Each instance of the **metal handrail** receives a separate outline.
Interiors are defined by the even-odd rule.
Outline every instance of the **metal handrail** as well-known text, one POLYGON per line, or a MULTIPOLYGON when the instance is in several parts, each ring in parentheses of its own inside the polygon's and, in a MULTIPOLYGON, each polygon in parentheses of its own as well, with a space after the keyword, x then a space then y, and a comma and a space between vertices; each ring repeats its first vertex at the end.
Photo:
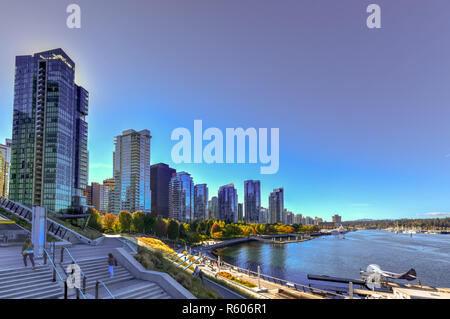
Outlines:
MULTIPOLYGON (((345 297, 341 295, 330 291, 326 291, 318 288, 315 288, 301 284, 286 280, 278 278, 268 275, 264 274, 260 274, 260 277, 269 281, 270 281, 271 278, 273 282, 277 283, 277 281, 282 285, 292 288, 291 284, 295 287, 293 288, 297 290, 297 285, 305 290, 305 288, 309 290, 313 293, 315 292, 319 292, 323 294, 327 294, 336 296, 341 297, 345 297)), ((233 265, 229 264, 225 262, 221 261, 221 263, 230 268, 235 269, 239 272, 245 274, 249 275, 252 274, 257 277, 258 274, 256 272, 246 269, 233 265)), ((207 256, 203 256, 210 260, 215 262, 215 260, 207 256)))
POLYGON ((172 260, 170 260, 171 262, 172 263, 185 256, 189 254, 187 253, 184 254, 172 260))
POLYGON ((46 254, 48 259, 49 259, 54 271, 55 271, 61 281, 63 281, 62 277, 56 267, 52 259, 49 254, 45 248, 43 248, 44 253, 46 254))
POLYGON ((75 288, 79 290, 78 291, 82 294, 80 295, 84 298, 82 299, 87 299, 87 298, 83 292, 82 293, 82 289, 78 288, 75 288))
POLYGON ((102 280, 98 280, 97 282, 101 283, 113 300, 114 299, 116 298, 114 296, 107 287, 102 280))
POLYGON ((185 270, 195 263, 200 260, 203 256, 201 256, 199 257, 193 261, 193 262, 189 264, 184 268, 182 269, 185 270))

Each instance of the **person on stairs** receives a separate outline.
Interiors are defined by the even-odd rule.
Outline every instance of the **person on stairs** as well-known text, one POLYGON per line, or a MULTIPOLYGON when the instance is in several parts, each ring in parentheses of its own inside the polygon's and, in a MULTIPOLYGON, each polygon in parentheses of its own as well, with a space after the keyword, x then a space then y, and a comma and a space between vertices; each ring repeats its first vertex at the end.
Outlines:
POLYGON ((117 261, 111 253, 109 253, 108 256, 108 261, 110 276, 110 278, 113 278, 114 274, 114 267, 117 266, 117 261))
POLYGON ((27 267, 27 258, 28 256, 31 262, 33 271, 35 269, 34 254, 34 246, 30 238, 27 238, 25 242, 22 247, 23 262, 24 262, 25 267, 27 267))

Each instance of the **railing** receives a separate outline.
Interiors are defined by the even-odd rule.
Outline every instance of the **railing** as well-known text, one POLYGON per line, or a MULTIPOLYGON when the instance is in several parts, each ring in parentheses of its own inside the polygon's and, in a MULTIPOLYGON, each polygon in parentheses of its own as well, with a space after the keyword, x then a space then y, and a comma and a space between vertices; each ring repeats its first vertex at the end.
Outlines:
POLYGON ((47 264, 47 259, 49 259, 52 267, 53 269, 53 276, 52 281, 55 282, 56 282, 56 276, 57 274, 59 278, 62 282, 63 280, 63 279, 56 267, 54 263, 47 250, 45 248, 43 249, 44 253, 44 264, 47 264))
MULTIPOLYGON (((69 240, 75 238, 83 242, 88 244, 92 244, 92 240, 80 234, 76 231, 69 228, 54 220, 53 218, 57 217, 57 214, 49 210, 47 212, 48 215, 46 229, 49 233, 58 238, 64 240, 69 240)), ((29 223, 33 222, 32 221, 32 209, 21 204, 17 202, 12 201, 4 197, 0 196, 0 207, 5 209, 9 213, 10 213, 23 220, 29 223)))
MULTIPOLYGON (((182 269, 185 270, 191 266, 198 261, 200 261, 201 258, 205 256, 201 256, 199 257, 182 269)), ((194 258, 193 256, 192 258, 194 258)))
MULTIPOLYGON (((76 299, 80 299, 80 294, 83 298, 84 299, 88 299, 85 295, 86 289, 86 277, 80 267, 76 262, 76 261, 67 249, 68 248, 61 248, 61 257, 60 264, 62 268, 64 250, 66 250, 73 261, 73 264, 76 264, 80 271, 83 275, 83 290, 77 287, 75 287, 76 299)), ((44 255, 44 264, 46 264, 47 257, 49 258, 53 266, 54 272, 53 270, 54 274, 53 276, 55 279, 55 271, 57 272, 56 268, 53 261, 55 258, 56 249, 55 247, 55 243, 53 242, 51 247, 53 258, 50 257, 46 249, 44 249, 45 254, 44 255)), ((58 271, 58 275, 60 279, 60 280, 64 282, 64 299, 68 299, 68 289, 67 280, 63 280, 61 275, 60 275, 58 271)))
POLYGON ((82 282, 82 293, 86 293, 86 286, 87 278, 85 274, 74 257, 71 254, 69 250, 65 247, 63 248, 61 248, 61 263, 63 262, 64 256, 64 251, 66 251, 71 259, 72 259, 72 264, 76 264, 80 271, 80 272, 83 277, 82 282))
POLYGON ((98 299, 99 293, 99 284, 102 284, 105 289, 109 295, 110 295, 112 299, 115 299, 114 295, 111 292, 104 283, 103 281, 99 280, 96 281, 95 292, 95 299, 98 299))
MULTIPOLYGON (((258 277, 269 282, 273 282, 273 283, 300 291, 308 293, 309 292, 315 294, 326 295, 330 295, 334 297, 341 298, 345 298, 345 296, 329 291, 323 290, 318 288, 314 288, 309 285, 309 286, 289 281, 271 276, 255 272, 250 270, 251 269, 246 269, 226 263, 227 262, 220 261, 221 267, 226 266, 223 268, 229 268, 230 270, 234 270, 238 272, 246 275, 250 277, 251 276, 258 277)), ((217 263, 217 261, 207 256, 203 256, 215 264, 217 263)))
MULTIPOLYGON (((68 299, 68 295, 67 293, 68 289, 67 285, 67 281, 64 281, 61 275, 57 269, 50 255, 47 250, 48 249, 43 248, 44 254, 44 264, 48 263, 47 262, 47 258, 49 260, 53 269, 53 274, 52 281, 56 283, 56 275, 57 275, 60 281, 65 283, 64 284, 64 299, 68 299)), ((76 298, 80 300, 80 293, 84 300, 86 297, 80 288, 76 288, 76 298)), ((54 251, 53 249, 53 253, 54 255, 54 251)), ((54 249, 54 244, 53 247, 54 249)))

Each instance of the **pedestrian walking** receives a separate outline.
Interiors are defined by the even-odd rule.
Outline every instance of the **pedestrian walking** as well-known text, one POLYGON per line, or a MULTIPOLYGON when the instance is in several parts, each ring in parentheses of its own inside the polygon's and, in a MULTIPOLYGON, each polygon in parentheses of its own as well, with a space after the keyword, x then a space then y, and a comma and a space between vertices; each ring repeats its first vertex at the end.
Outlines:
POLYGON ((32 266, 33 271, 35 269, 34 254, 34 246, 30 238, 27 238, 25 242, 22 247, 22 254, 25 267, 27 267, 27 257, 30 259, 32 266))
POLYGON ((117 266, 117 261, 111 253, 109 253, 108 256, 108 262, 109 268, 110 278, 113 278, 114 274, 114 267, 117 266))

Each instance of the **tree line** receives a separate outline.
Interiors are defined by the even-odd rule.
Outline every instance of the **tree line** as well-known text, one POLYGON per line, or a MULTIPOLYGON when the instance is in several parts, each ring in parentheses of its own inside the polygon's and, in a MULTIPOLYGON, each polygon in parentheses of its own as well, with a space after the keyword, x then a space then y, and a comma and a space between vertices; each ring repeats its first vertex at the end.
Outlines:
POLYGON ((190 223, 183 223, 173 219, 168 219, 158 216, 154 213, 146 213, 141 211, 137 211, 133 213, 126 211, 121 211, 117 216, 113 214, 100 214, 97 210, 92 209, 87 225, 92 228, 105 233, 131 233, 153 235, 162 238, 168 238, 172 240, 179 240, 188 243, 196 243, 202 241, 213 239, 226 239, 254 235, 280 234, 299 233, 306 233, 315 232, 319 230, 316 226, 290 225, 286 225, 281 223, 273 224, 260 224, 246 223, 241 221, 237 223, 208 219, 204 220, 195 220, 190 223))
POLYGON ((362 227, 374 229, 381 229, 393 227, 417 228, 421 228, 425 230, 433 230, 431 229, 441 230, 450 228, 450 217, 446 218, 438 218, 416 219, 405 219, 391 220, 387 219, 383 220, 367 220, 351 221, 343 222, 343 225, 357 227, 362 227))

